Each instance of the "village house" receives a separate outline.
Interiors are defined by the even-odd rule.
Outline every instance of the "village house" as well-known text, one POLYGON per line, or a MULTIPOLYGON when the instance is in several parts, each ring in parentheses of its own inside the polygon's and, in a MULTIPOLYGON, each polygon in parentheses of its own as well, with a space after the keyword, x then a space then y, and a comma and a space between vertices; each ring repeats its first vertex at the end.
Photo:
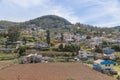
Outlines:
POLYGON ((101 37, 94 37, 96 38, 89 39, 87 40, 88 46, 92 49, 96 48, 94 47, 96 46, 100 46, 98 45, 102 44, 103 40, 101 37))
POLYGON ((70 42, 78 42, 82 41, 86 39, 86 36, 82 36, 78 34, 66 33, 63 34, 64 38, 64 41, 69 43, 70 42))
POLYGON ((78 51, 78 55, 77 56, 80 60, 84 60, 93 59, 94 58, 94 54, 88 54, 86 50, 81 49, 81 50, 78 51))
POLYGON ((111 59, 115 59, 116 57, 116 55, 115 50, 108 47, 104 48, 103 49, 104 57, 107 58, 111 59))
POLYGON ((43 42, 38 42, 36 45, 36 49, 43 50, 49 49, 50 47, 47 43, 43 42))
POLYGON ((32 63, 37 63, 44 62, 45 63, 53 61, 53 58, 47 57, 43 57, 43 56, 39 54, 40 55, 36 54, 29 54, 29 55, 22 57, 20 62, 21 64, 32 63))

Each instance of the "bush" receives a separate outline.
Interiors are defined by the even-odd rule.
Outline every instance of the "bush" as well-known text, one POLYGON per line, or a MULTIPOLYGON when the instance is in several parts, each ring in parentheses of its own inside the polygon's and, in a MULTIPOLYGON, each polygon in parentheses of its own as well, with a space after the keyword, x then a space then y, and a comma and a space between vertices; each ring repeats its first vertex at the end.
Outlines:
POLYGON ((63 50, 63 44, 60 44, 59 47, 60 50, 63 50))
POLYGON ((42 56, 46 56, 53 57, 60 57, 61 56, 68 57, 72 56, 72 53, 68 52, 53 52, 55 53, 52 52, 50 53, 42 53, 42 56))
POLYGON ((113 45, 110 47, 116 51, 120 51, 120 45, 113 45))
POLYGON ((95 52, 100 53, 104 52, 103 51, 99 46, 95 46, 95 52))
POLYGON ((78 52, 76 51, 80 50, 80 46, 78 45, 73 44, 65 45, 65 48, 62 43, 59 47, 59 48, 61 51, 72 52, 78 52))
POLYGON ((19 50, 19 57, 22 56, 24 56, 27 48, 25 47, 27 46, 20 46, 18 50, 19 50))
POLYGON ((92 59, 89 60, 85 63, 89 64, 93 64, 94 62, 94 60, 90 60, 92 59))

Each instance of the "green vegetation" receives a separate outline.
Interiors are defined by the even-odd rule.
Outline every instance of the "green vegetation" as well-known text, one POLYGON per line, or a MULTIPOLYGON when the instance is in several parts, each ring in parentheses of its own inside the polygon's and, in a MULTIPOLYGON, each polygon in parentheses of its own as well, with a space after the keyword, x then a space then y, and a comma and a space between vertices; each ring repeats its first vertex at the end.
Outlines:
POLYGON ((46 40, 47 44, 51 45, 50 44, 50 31, 48 30, 45 32, 47 33, 46 40))
POLYGON ((0 21, 0 26, 8 27, 12 26, 16 26, 16 25, 24 29, 25 29, 29 26, 27 25, 33 25, 33 24, 37 26, 37 27, 41 27, 41 28, 46 30, 49 29, 50 31, 51 33, 52 31, 51 35, 53 35, 56 31, 57 33, 66 32, 72 32, 76 34, 77 33, 81 35, 99 36, 114 37, 119 37, 119 26, 111 28, 100 28, 98 25, 97 27, 95 26, 83 24, 80 23, 72 24, 70 22, 63 18, 55 15, 48 15, 40 17, 39 17, 35 19, 30 20, 25 22, 18 23, 6 21, 0 21))
POLYGON ((73 44, 65 45, 61 44, 59 45, 59 49, 60 51, 71 52, 78 52, 79 49, 80 51, 80 45, 73 44))
POLYGON ((36 24, 37 26, 41 26, 42 28, 46 28, 45 27, 49 29, 52 28, 56 28, 61 27, 65 25, 70 25, 71 23, 63 18, 61 17, 60 17, 53 15, 46 15, 48 16, 43 16, 29 21, 24 23, 28 25, 32 24, 36 24))
POLYGON ((13 62, 17 60, 18 56, 18 54, 14 53, 10 53, 8 54, 4 53, 0 53, 0 63, 1 61, 4 62, 13 62))
POLYGON ((101 47, 99 46, 95 46, 95 52, 100 53, 104 52, 103 51, 101 47))
POLYGON ((120 71, 120 64, 118 65, 117 63, 114 67, 114 68, 116 71, 120 71))
POLYGON ((26 46, 20 46, 18 50, 19 50, 19 57, 24 56, 26 53, 26 48, 27 50, 26 46))
POLYGON ((37 54, 42 54, 43 56, 56 57, 62 56, 63 58, 63 56, 67 57, 71 57, 72 56, 72 52, 64 52, 52 51, 41 51, 37 54))
POLYGON ((116 52, 119 57, 120 55, 120 51, 118 52, 116 52))
POLYGON ((8 28, 8 41, 13 42, 17 41, 19 39, 20 33, 20 28, 16 26, 12 26, 8 28))
MULTIPOLYGON (((72 24, 68 21, 65 19, 58 16, 52 15, 49 15, 45 16, 39 17, 35 19, 20 23, 16 23, 5 21, 0 21, 0 28, 7 30, 2 32, 0 32, 0 38, 1 42, 0 44, 0 48, 14 48, 12 47, 8 47, 7 43, 9 42, 7 41, 13 42, 20 41, 24 41, 20 45, 18 54, 19 57, 25 55, 26 51, 27 50, 31 49, 35 49, 36 45, 35 44, 39 42, 45 42, 50 45, 50 48, 44 51, 36 50, 35 54, 37 52, 43 55, 43 56, 60 57, 72 57, 77 55, 78 51, 78 50, 83 49, 87 50, 90 54, 92 51, 90 48, 90 44, 89 46, 85 41, 81 41, 80 43, 75 42, 74 43, 75 39, 76 38, 72 37, 73 41, 74 42, 68 42, 67 44, 64 40, 64 33, 69 34, 73 36, 76 35, 75 37, 80 36, 87 36, 86 39, 90 39, 94 37, 101 37, 110 38, 114 37, 114 38, 119 36, 119 30, 116 30, 120 27, 112 28, 102 28, 90 25, 82 24, 80 23, 72 24), (44 30, 40 32, 39 30, 44 30), (20 46, 23 44, 25 46, 20 46)), ((102 47, 110 47, 114 49, 119 52, 120 51, 120 45, 110 45, 107 41, 103 41, 103 44, 100 46, 96 46, 94 50, 93 51, 97 53, 102 53, 102 47)), ((9 54, 7 58, 3 57, 2 59, 7 59, 9 56, 9 54)), ((92 61, 88 61, 88 63, 92 63, 92 61)), ((12 58, 11 55, 10 58, 12 58)), ((119 53, 117 54, 120 55, 119 53)), ((14 56, 13 57, 14 59, 14 56)))
POLYGON ((120 51, 120 45, 116 44, 114 45, 112 45, 111 48, 114 49, 116 50, 114 51, 120 51))

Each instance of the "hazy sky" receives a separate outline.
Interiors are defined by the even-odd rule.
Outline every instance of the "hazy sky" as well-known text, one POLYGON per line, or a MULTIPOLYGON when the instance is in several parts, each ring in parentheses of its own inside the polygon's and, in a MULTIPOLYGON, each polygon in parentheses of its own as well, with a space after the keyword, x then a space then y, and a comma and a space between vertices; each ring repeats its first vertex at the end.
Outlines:
POLYGON ((38 17, 45 15, 57 15, 65 18, 71 22, 74 23, 78 22, 88 24, 105 27, 109 26, 113 26, 120 25, 120 0, 0 0, 0 20, 6 20, 18 22, 29 20, 38 17))

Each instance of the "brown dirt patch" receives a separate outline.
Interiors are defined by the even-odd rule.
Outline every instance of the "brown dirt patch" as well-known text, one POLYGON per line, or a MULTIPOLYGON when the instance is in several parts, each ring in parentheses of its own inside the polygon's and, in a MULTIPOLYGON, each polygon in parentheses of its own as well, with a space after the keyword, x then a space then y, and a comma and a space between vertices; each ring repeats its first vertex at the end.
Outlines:
POLYGON ((0 71, 0 80, 65 80, 69 78, 72 78, 76 80, 116 80, 111 77, 94 70, 89 67, 84 65, 80 63, 40 63, 38 64, 18 64, 13 66, 0 71))

